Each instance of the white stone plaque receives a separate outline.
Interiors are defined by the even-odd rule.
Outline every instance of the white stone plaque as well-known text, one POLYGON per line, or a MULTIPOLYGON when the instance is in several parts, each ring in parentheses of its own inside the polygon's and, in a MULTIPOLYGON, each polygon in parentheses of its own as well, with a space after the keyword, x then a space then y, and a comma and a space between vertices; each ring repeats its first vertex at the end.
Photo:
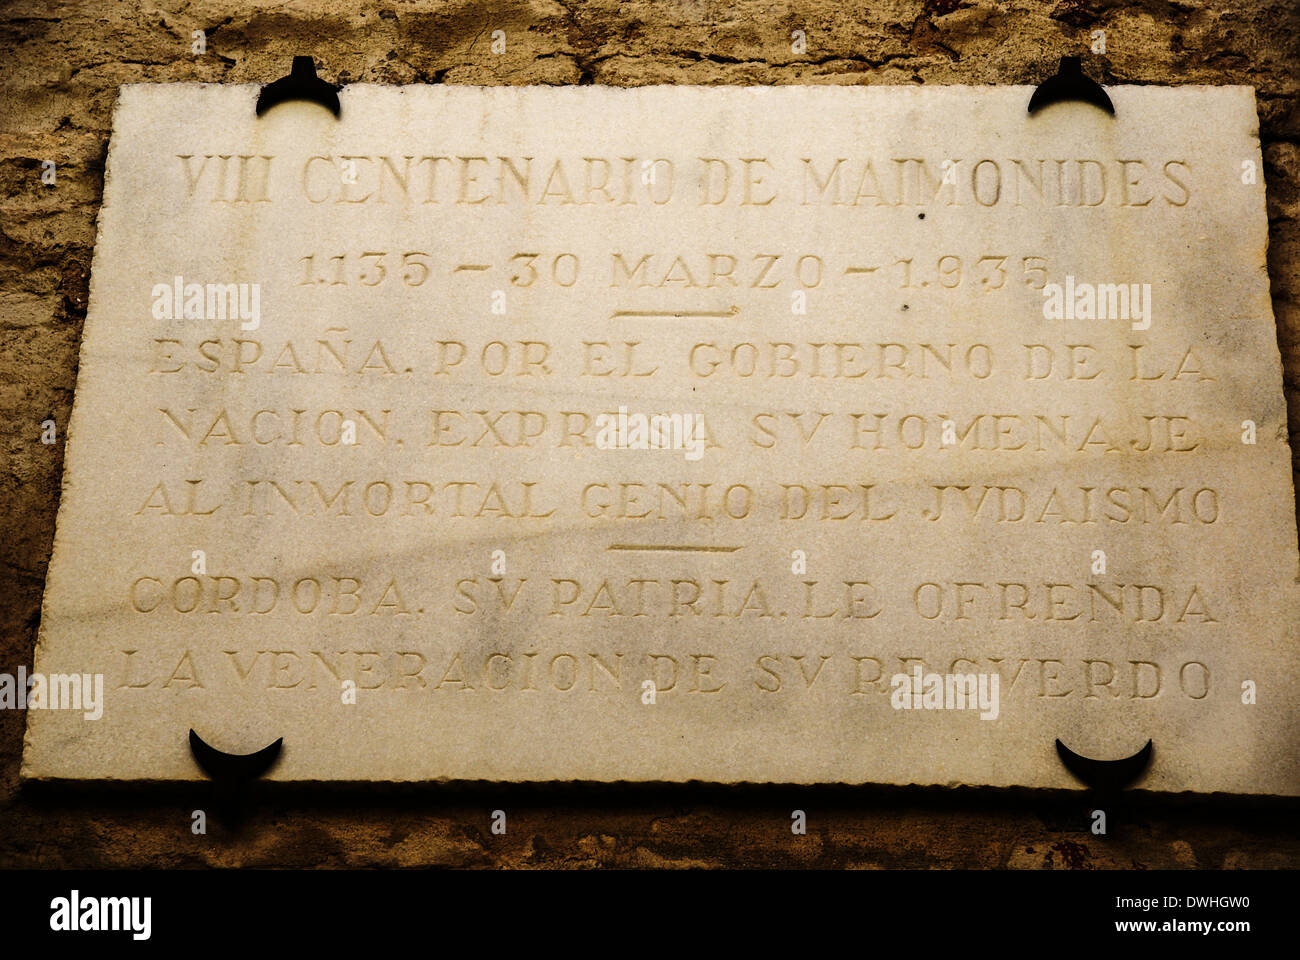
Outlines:
POLYGON ((1266 213, 1253 91, 1244 87, 1111 87, 1116 116, 1073 103, 1026 115, 1030 87, 345 87, 340 119, 312 104, 287 103, 255 118, 256 86, 167 84, 123 86, 115 115, 54 550, 48 573, 23 768, 28 779, 197 779, 187 731, 232 754, 285 738, 272 780, 752 781, 1076 786, 1055 755, 1055 739, 1092 759, 1121 759, 1153 740, 1154 761, 1138 786, 1151 790, 1300 794, 1296 659, 1297 536, 1281 368, 1265 263, 1266 213))

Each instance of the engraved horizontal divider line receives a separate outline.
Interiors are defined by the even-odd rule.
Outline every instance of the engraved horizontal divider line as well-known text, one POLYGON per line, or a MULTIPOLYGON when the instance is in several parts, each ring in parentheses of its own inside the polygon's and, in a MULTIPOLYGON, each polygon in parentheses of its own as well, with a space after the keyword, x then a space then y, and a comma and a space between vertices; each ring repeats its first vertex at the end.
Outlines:
POLYGON ((677 545, 631 544, 616 543, 607 546, 606 550, 613 551, 668 552, 697 552, 730 553, 744 549, 740 546, 690 545, 692 544, 677 545))
POLYGON ((724 310, 622 310, 616 310, 611 315, 611 319, 626 317, 650 318, 687 317, 716 318, 724 318, 738 315, 741 308, 735 304, 724 310))

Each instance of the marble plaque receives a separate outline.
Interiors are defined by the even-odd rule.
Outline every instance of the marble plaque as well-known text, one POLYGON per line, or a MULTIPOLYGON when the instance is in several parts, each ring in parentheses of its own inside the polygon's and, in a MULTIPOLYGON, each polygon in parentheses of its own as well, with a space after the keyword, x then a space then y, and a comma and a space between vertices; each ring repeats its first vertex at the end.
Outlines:
POLYGON ((1077 787, 1055 753, 1055 740, 1092 759, 1122 759, 1153 740, 1154 760, 1138 786, 1159 791, 1300 794, 1300 717, 1296 708, 1297 535, 1281 368, 1265 262, 1267 226, 1254 94, 1249 87, 1111 87, 1116 114, 1068 103, 1028 116, 1029 87, 345 87, 340 118, 313 104, 287 103, 255 117, 256 86, 125 85, 116 108, 58 519, 29 697, 23 776, 35 779, 197 779, 188 730, 220 750, 246 754, 284 737, 272 780, 751 781, 1077 787))

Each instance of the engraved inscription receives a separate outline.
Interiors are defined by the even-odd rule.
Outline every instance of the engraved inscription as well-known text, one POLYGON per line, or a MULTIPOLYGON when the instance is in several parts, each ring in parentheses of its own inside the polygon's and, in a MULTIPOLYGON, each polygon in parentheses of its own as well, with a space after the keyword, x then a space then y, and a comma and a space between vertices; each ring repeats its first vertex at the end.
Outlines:
POLYGON ((720 780, 1074 785, 1052 752, 1056 737, 1089 756, 1126 756, 1152 738, 1159 758, 1143 785, 1155 789, 1300 794, 1292 643, 1297 623, 1296 532, 1278 350, 1265 273, 1263 188, 1236 175, 1259 150, 1253 98, 1245 88, 1110 87, 1116 117, 1066 103, 1027 117, 1028 88, 612 88, 344 87, 340 118, 291 102, 256 118, 244 87, 127 85, 117 115, 37 670, 104 674, 106 708, 94 723, 55 710, 31 717, 24 769, 33 777, 183 779, 198 776, 177 732, 201 726, 251 750, 284 736, 278 779, 720 780), (946 709, 943 682, 982 708, 946 709))

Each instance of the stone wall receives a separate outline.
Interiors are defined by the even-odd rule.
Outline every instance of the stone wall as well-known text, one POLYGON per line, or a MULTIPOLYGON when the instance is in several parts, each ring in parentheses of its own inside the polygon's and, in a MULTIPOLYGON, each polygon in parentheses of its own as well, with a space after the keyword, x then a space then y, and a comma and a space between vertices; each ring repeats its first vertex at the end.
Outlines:
MULTIPOLYGON (((1063 0, 1059 2, 754 0, 428 2, 421 0, 366 2, 11 0, 0 15, 0 410, 5 460, 0 486, 0 670, 30 664, 60 489, 62 446, 39 443, 42 420, 66 424, 72 400, 111 115, 118 85, 127 82, 265 82, 287 73, 292 54, 311 53, 325 78, 336 82, 516 84, 786 84, 1037 83, 1067 54, 1084 54, 1086 70, 1104 83, 1250 84, 1257 90, 1270 224, 1269 270, 1285 368, 1293 448, 1300 451, 1300 9, 1290 0, 1063 0), (1106 54, 1089 54, 1092 30, 1106 31, 1106 54), (44 160, 57 162, 57 184, 40 183, 44 160), (806 53, 790 52, 795 28, 807 33, 806 53), (193 30, 205 30, 206 53, 191 52, 193 30), (505 53, 491 52, 494 30, 506 31, 505 53)), ((1089 834, 1085 798, 990 790, 661 786, 435 786, 391 791, 275 789, 265 785, 220 817, 208 786, 95 790, 18 788, 24 714, 0 711, 0 866, 714 866, 1127 868, 1300 866, 1294 803, 1136 796, 1113 815, 1109 838, 1089 834), (190 811, 202 807, 215 815, 206 837, 191 834, 190 811), (509 834, 492 836, 488 817, 498 807, 508 812, 509 834), (790 811, 808 811, 808 836, 791 836, 790 811)))

